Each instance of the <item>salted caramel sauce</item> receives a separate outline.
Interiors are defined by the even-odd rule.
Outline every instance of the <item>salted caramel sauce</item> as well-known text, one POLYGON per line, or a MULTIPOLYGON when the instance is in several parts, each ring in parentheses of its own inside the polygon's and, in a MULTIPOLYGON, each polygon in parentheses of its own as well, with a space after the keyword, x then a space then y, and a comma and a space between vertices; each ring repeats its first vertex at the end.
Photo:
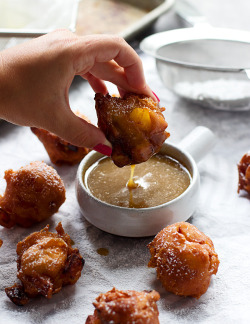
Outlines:
POLYGON ((135 176, 131 175, 136 186, 132 191, 127 184, 131 174, 131 166, 126 166, 120 169, 114 164, 110 158, 106 157, 102 158, 93 164, 86 172, 84 178, 85 185, 92 195, 98 199, 112 205, 131 208, 145 208, 157 206, 165 203, 174 199, 183 193, 190 185, 191 177, 187 169, 175 159, 165 155, 157 154, 144 163, 136 165, 135 176))

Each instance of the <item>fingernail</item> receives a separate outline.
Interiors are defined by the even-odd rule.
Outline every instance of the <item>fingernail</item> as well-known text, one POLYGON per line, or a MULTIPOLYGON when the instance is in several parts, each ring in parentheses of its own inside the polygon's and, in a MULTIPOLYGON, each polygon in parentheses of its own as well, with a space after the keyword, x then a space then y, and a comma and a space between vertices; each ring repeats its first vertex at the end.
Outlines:
POLYGON ((152 92, 156 98, 159 103, 160 101, 160 100, 158 96, 152 91, 152 92))
MULTIPOLYGON (((94 147, 92 148, 96 151, 107 156, 111 156, 112 152, 112 147, 109 146, 105 144, 100 143, 94 147)), ((109 143, 108 140, 107 143, 109 143)))

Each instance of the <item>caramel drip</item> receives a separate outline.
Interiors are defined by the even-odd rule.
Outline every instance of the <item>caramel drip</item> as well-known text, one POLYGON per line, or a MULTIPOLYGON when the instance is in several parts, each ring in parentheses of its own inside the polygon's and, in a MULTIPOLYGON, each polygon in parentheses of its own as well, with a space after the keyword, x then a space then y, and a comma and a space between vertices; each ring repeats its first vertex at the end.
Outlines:
POLYGON ((127 183, 128 190, 129 189, 134 189, 138 187, 138 184, 134 182, 133 176, 134 178, 134 173, 135 165, 131 165, 131 170, 130 177, 127 183))
POLYGON ((133 195, 133 189, 136 189, 138 186, 138 184, 134 182, 134 175, 135 165, 131 165, 131 168, 130 177, 127 183, 127 187, 129 190, 129 207, 132 208, 136 206, 134 206, 133 195))

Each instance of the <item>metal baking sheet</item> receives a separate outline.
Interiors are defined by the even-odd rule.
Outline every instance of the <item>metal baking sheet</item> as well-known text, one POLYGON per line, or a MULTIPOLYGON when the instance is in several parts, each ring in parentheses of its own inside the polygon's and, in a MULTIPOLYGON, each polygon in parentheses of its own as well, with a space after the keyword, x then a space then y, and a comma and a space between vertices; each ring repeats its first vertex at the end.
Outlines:
POLYGON ((79 4, 78 14, 76 26, 76 33, 80 35, 92 34, 94 33, 117 34, 126 39, 130 39, 145 28, 160 16, 171 8, 175 0, 82 0, 79 4))
POLYGON ((76 0, 72 2, 69 8, 69 0, 58 0, 53 2, 46 0, 40 1, 39 6, 33 2, 30 8, 29 3, 30 0, 22 0, 18 2, 18 7, 16 1, 12 0, 0 0, 0 37, 36 37, 47 33, 57 28, 67 28, 73 31, 80 35, 98 33, 118 34, 125 39, 130 39, 171 8, 175 0, 82 0, 80 1, 76 0), (55 20, 46 18, 47 22, 41 14, 41 6, 48 10, 52 11, 53 18, 53 9, 58 17, 64 16, 64 19, 55 20), (27 14, 27 5, 30 11, 27 14))

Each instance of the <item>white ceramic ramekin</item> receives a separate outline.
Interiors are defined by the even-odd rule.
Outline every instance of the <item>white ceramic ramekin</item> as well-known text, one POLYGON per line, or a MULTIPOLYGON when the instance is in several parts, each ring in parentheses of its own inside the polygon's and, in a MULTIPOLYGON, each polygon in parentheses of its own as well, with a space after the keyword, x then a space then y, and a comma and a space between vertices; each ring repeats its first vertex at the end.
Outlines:
POLYGON ((121 236, 132 237, 142 237, 155 235, 162 229, 167 226, 176 222, 185 221, 193 214, 197 204, 199 194, 200 180, 197 162, 205 156, 215 144, 215 135, 207 128, 200 126, 195 129, 176 146, 165 141, 160 151, 161 154, 165 154, 177 160, 187 168, 192 178, 189 187, 179 196, 173 200, 161 205, 148 208, 130 208, 115 206, 101 201, 92 195, 88 190, 84 182, 84 174, 90 166, 103 156, 103 155, 94 151, 90 152, 81 162, 78 169, 76 180, 76 196, 83 215, 91 224, 104 231, 121 236))

